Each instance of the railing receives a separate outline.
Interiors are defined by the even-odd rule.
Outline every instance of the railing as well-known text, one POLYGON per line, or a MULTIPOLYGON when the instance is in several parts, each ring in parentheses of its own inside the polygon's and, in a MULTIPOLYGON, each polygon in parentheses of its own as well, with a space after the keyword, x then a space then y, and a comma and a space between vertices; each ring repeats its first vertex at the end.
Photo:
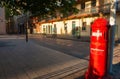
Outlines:
MULTIPOLYGON (((110 5, 112 4, 109 3, 104 5, 103 5, 99 7, 96 6, 94 7, 82 9, 80 10, 79 14, 85 14, 98 13, 100 11, 102 11, 104 13, 109 13, 110 11, 110 5)), ((117 6, 116 7, 117 9, 115 10, 120 11, 120 2, 119 0, 116 4, 117 6)))
POLYGON ((109 13, 110 11, 110 4, 106 4, 100 7, 100 11, 102 11, 104 13, 109 13))

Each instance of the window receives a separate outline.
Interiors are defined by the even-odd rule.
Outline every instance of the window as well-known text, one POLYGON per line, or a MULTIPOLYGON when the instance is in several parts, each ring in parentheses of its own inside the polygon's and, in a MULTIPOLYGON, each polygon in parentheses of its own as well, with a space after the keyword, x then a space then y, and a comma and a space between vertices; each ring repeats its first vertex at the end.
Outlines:
POLYGON ((82 3, 81 5, 81 9, 85 9, 85 3, 82 3))
POLYGON ((96 0, 91 2, 91 6, 94 7, 96 6, 96 0))
POLYGON ((91 22, 90 29, 90 35, 92 35, 92 26, 93 22, 91 22))
POLYGON ((48 32, 50 35, 50 25, 48 25, 48 32))
POLYGON ((52 25, 50 25, 50 32, 52 35, 52 25))
POLYGON ((57 28, 55 23, 54 26, 53 31, 55 35, 57 32, 57 28))
POLYGON ((82 31, 86 31, 86 22, 83 22, 82 25, 82 31))
POLYGON ((75 36, 76 29, 75 31, 76 24, 75 21, 72 21, 72 35, 75 36))
POLYGON ((48 26, 46 24, 46 33, 48 33, 48 26))
POLYGON ((65 23, 64 28, 64 30, 67 30, 67 23, 65 23))
POLYGON ((44 24, 43 27, 43 33, 45 33, 46 29, 44 24))
POLYGON ((89 2, 85 2, 85 12, 91 12, 91 1, 87 1, 89 2))

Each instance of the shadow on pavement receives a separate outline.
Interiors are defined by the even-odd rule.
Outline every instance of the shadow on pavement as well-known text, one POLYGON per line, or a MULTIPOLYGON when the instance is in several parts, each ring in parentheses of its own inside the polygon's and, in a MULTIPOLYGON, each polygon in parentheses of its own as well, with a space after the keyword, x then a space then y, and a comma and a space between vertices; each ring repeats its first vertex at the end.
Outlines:
POLYGON ((0 47, 8 47, 11 46, 9 47, 13 46, 17 46, 9 42, 6 42, 0 41, 0 47))
POLYGON ((120 43, 120 39, 116 41, 115 42, 115 46, 118 46, 120 43))
POLYGON ((84 51, 82 50, 83 49, 79 50, 80 48, 77 49, 77 51, 75 47, 73 47, 71 48, 67 46, 63 45, 59 45, 55 43, 55 40, 54 43, 56 44, 52 44, 44 40, 45 41, 39 40, 37 40, 33 38, 29 39, 40 45, 51 49, 56 50, 68 55, 73 56, 78 58, 83 59, 88 61, 89 60, 88 56, 89 54, 88 53, 88 49, 86 49, 85 48, 84 53, 80 53, 84 51), (46 44, 46 42, 47 42, 47 43, 46 44), (58 46, 57 47, 57 45, 58 45, 58 46), (87 53, 86 54, 86 52, 87 52, 87 53))
POLYGON ((120 62, 116 63, 118 64, 113 64, 113 79, 120 79, 120 62))
MULTIPOLYGON (((113 70, 112 79, 120 79, 120 62, 116 64, 113 64, 113 70)), ((85 79, 85 75, 83 73, 80 77, 74 78, 77 79, 85 79)))
POLYGON ((84 75, 81 76, 77 78, 74 79, 85 79, 84 75))

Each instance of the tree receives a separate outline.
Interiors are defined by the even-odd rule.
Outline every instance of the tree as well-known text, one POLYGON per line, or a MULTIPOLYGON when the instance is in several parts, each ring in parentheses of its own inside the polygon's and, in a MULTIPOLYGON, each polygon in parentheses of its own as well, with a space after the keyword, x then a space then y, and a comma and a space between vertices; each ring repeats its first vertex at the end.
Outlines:
POLYGON ((4 6, 11 9, 12 10, 14 15, 18 15, 19 12, 17 11, 27 12, 28 10, 31 14, 32 12, 32 15, 36 16, 40 15, 38 16, 48 15, 46 16, 51 15, 56 15, 57 11, 58 12, 64 15, 69 15, 69 13, 76 13, 78 10, 73 6, 76 4, 76 0, 1 0, 0 5, 0 6, 4 6))

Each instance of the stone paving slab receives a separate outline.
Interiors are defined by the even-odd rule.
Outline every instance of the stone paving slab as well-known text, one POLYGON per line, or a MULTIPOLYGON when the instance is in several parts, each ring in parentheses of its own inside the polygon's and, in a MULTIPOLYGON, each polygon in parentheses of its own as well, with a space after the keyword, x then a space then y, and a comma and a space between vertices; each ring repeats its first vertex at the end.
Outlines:
MULTIPOLYGON (((81 61, 81 62, 73 66, 68 67, 60 70, 59 71, 51 72, 53 73, 46 74, 37 78, 34 79, 60 79, 64 78, 69 75, 75 73, 79 71, 81 71, 87 68, 87 67, 86 63, 87 65, 86 61, 82 60, 81 61)), ((79 73, 79 75, 80 75, 80 74, 79 73)))

